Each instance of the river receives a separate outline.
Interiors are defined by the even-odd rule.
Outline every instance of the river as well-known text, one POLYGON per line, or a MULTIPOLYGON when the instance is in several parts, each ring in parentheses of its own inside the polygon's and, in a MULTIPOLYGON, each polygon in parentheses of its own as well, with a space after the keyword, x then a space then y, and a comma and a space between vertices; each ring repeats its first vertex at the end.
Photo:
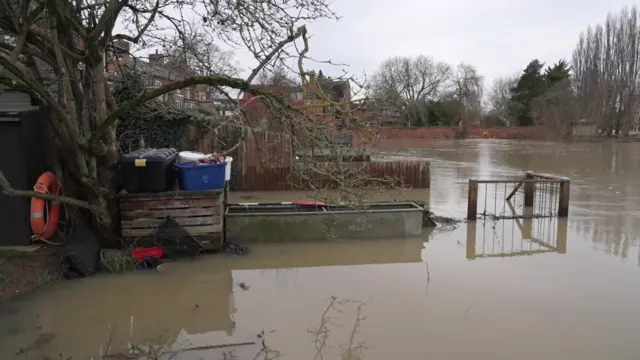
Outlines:
MULTIPOLYGON (((264 338, 270 350, 269 358, 296 359, 346 359, 386 360, 395 357, 405 359, 636 359, 640 351, 640 267, 640 143, 555 143, 545 142, 466 140, 384 152, 388 157, 425 158, 432 161, 430 191, 400 191, 374 195, 378 198, 427 200, 435 214, 461 219, 465 217, 468 180, 518 178, 525 169, 571 177, 570 215, 568 219, 477 221, 428 232, 421 239, 265 245, 252 246, 250 255, 234 257, 227 255, 205 256, 193 261, 163 264, 157 271, 102 276, 50 285, 0 309, 0 358, 5 359, 38 359, 47 358, 99 359, 101 353, 115 353, 126 344, 150 342, 163 347, 165 358, 252 359, 264 338), (187 352, 179 351, 187 347, 258 341, 258 345, 187 352)), ((233 193, 236 201, 278 201, 309 197, 305 193, 233 193)))

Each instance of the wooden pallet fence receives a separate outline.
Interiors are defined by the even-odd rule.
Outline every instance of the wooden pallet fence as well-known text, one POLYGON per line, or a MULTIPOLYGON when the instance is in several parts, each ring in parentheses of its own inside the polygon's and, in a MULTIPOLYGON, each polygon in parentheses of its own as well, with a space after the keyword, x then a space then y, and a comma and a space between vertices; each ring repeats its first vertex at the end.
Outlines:
MULTIPOLYGON (((430 168, 428 161, 377 162, 357 162, 345 163, 345 166, 350 168, 354 175, 362 179, 362 185, 372 185, 386 187, 425 188, 430 188, 430 168)), ((311 178, 315 186, 334 187, 338 185, 329 177, 324 178, 321 174, 308 170, 300 169, 294 170, 290 167, 269 167, 265 168, 255 167, 248 167, 244 172, 244 177, 242 181, 243 186, 240 190, 254 190, 258 191, 304 189, 309 186, 309 181, 303 179, 298 175, 305 174, 311 178)), ((336 171, 331 169, 334 165, 330 163, 326 163, 327 172, 336 171)), ((314 166, 321 166, 319 163, 314 166)))
POLYGON ((228 154, 233 157, 231 172, 230 186, 232 190, 260 190, 253 186, 254 182, 252 169, 287 167, 291 166, 293 162, 292 140, 288 135, 255 128, 242 127, 230 124, 221 126, 215 130, 217 131, 199 135, 196 150, 203 153, 211 153, 223 151, 230 148, 242 140, 242 144, 228 154))
POLYGON ((223 200, 223 191, 202 191, 192 192, 180 191, 152 194, 128 194, 120 196, 119 201, 121 236, 126 239, 134 239, 144 237, 152 237, 157 230, 164 222, 167 217, 171 217, 180 227, 163 229, 164 234, 177 236, 183 234, 183 230, 193 236, 219 238, 222 232, 223 200))

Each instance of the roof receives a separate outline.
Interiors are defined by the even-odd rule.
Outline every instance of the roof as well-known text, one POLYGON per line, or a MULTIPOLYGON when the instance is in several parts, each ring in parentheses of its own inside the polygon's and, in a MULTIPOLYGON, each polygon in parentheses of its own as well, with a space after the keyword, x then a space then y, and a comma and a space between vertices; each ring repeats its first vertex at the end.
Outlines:
POLYGON ((155 65, 150 63, 134 57, 127 57, 125 58, 120 58, 120 61, 124 62, 124 65, 129 67, 137 71, 143 72, 158 77, 168 79, 174 81, 183 80, 185 77, 181 74, 175 71, 175 69, 184 69, 176 65, 172 61, 164 65, 165 66, 155 65))
POLYGON ((349 80, 335 80, 328 78, 323 79, 318 79, 318 83, 321 89, 326 93, 333 91, 338 89, 344 92, 345 90, 350 89, 349 80))

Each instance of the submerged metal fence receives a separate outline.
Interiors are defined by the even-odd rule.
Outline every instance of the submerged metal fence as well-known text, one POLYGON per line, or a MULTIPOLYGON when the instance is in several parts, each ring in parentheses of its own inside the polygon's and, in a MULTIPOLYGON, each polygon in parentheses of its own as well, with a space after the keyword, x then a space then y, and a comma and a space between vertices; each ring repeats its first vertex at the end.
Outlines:
POLYGON ((469 220, 475 220, 479 218, 506 219, 519 219, 553 217, 568 217, 569 206, 570 178, 536 173, 527 171, 522 179, 506 180, 483 180, 473 179, 469 180, 467 218, 469 220))

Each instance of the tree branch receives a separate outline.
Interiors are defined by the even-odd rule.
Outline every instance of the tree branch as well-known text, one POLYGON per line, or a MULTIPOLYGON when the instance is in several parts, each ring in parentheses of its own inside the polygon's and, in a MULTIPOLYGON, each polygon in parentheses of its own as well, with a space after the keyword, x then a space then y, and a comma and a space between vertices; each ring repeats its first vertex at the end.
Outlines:
MULTIPOLYGON (((139 28, 138 34, 134 37, 128 35, 122 34, 117 34, 111 37, 111 40, 115 40, 122 39, 137 44, 148 29, 154 21, 160 7, 160 1, 156 0, 155 4, 147 21, 140 30, 139 28)), ((133 8, 132 6, 128 5, 128 7, 133 8)), ((105 35, 105 39, 109 39, 106 37, 105 35)))
POLYGON ((97 42, 101 35, 104 31, 105 35, 105 39, 110 35, 118 16, 128 1, 126 0, 111 0, 110 4, 106 8, 104 12, 98 21, 98 24, 92 30, 88 35, 88 42, 97 42))
POLYGON ((27 197, 32 198, 37 198, 50 201, 54 201, 73 206, 93 211, 95 209, 89 203, 84 201, 68 197, 62 196, 53 195, 46 193, 41 193, 33 191, 23 190, 18 190, 13 188, 10 183, 5 176, 1 170, 0 172, 0 190, 5 194, 9 196, 27 197))
POLYGON ((253 80, 272 59, 288 44, 293 42, 304 34, 306 34, 306 26, 302 25, 304 26, 299 27, 295 33, 291 33, 288 37, 279 42, 270 53, 265 56, 260 63, 252 72, 249 76, 246 81, 250 84, 253 80))
MULTIPOLYGON (((54 59, 50 56, 28 45, 30 44, 25 44, 21 49, 21 54, 34 56, 40 59, 55 68, 56 64, 54 59)), ((0 48, 11 52, 15 51, 16 47, 12 45, 5 42, 0 42, 0 48)))

